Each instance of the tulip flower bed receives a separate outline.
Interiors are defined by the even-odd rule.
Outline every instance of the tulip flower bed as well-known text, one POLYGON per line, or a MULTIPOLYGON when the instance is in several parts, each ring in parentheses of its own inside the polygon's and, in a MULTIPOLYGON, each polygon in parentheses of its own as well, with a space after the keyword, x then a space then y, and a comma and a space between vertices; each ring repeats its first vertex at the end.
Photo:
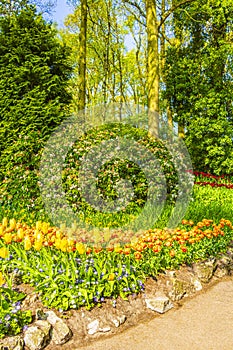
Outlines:
POLYGON ((159 273, 169 269, 176 269, 183 264, 187 264, 204 259, 224 251, 233 237, 233 227, 230 221, 221 219, 218 225, 211 220, 205 219, 195 225, 192 221, 183 220, 181 228, 173 229, 151 229, 133 238, 131 242, 123 244, 117 243, 118 238, 116 233, 111 233, 108 241, 98 239, 98 243, 82 243, 89 238, 89 234, 82 231, 76 232, 76 236, 81 238, 75 240, 59 230, 45 223, 37 222, 36 227, 30 227, 26 224, 18 223, 13 219, 9 222, 5 217, 0 227, 0 263, 1 269, 10 275, 15 274, 21 277, 23 283, 31 284, 40 295, 43 303, 46 307, 53 307, 60 310, 77 309, 83 306, 90 309, 96 305, 100 306, 107 298, 111 298, 114 307, 118 296, 126 299, 129 294, 143 292, 146 278, 150 276, 154 277, 159 273))
POLYGON ((229 189, 233 189, 233 176, 228 175, 224 175, 218 176, 203 172, 199 172, 195 171, 191 173, 194 175, 195 175, 195 184, 202 186, 206 186, 209 185, 212 187, 224 187, 229 189))
MULTIPOLYGON (((46 307, 60 310, 77 309, 84 306, 88 309, 102 305, 107 299, 111 300, 114 308, 118 296, 125 299, 131 294, 136 294, 144 291, 144 285, 148 277, 153 277, 169 269, 177 269, 183 264, 188 264, 208 258, 226 250, 233 237, 232 215, 233 191, 225 186, 219 187, 195 185, 193 189, 193 199, 189 204, 185 217, 178 229, 166 229, 166 215, 162 217, 159 225, 145 232, 124 232, 120 229, 98 229, 88 232, 82 229, 71 232, 54 227, 48 223, 37 221, 35 225, 25 221, 4 218, 1 212, 0 235, 0 270, 3 274, 0 278, 1 299, 0 310, 0 337, 9 334, 16 334, 22 330, 23 326, 31 322, 30 312, 24 314, 20 309, 20 303, 24 296, 16 290, 11 281, 14 275, 18 276, 21 281, 34 287, 36 291, 40 293, 41 300, 46 307)), ((212 178, 217 183, 223 180, 212 178)))

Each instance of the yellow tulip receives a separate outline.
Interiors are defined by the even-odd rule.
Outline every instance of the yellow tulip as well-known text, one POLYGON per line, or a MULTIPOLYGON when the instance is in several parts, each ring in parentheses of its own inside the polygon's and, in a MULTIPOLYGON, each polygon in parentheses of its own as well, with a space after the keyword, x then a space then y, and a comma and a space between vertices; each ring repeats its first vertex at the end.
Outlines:
POLYGON ((61 241, 60 249, 64 252, 66 252, 68 247, 68 240, 65 238, 64 237, 61 241))
POLYGON ((15 229, 16 225, 16 221, 14 218, 10 220, 9 224, 11 229, 15 229))
POLYGON ((37 221, 36 224, 36 230, 40 230, 42 225, 42 222, 41 221, 37 221))
POLYGON ((26 250, 30 250, 32 246, 31 240, 29 236, 26 236, 24 240, 24 249, 26 250))
POLYGON ((4 233, 4 225, 3 227, 0 223, 1 227, 0 225, 0 237, 2 237, 4 233))
POLYGON ((74 239, 70 238, 67 239, 68 245, 69 247, 73 247, 74 245, 74 239))
POLYGON ((4 226, 6 228, 8 225, 8 220, 5 216, 2 221, 3 228, 4 226))
POLYGON ((6 244, 10 244, 12 241, 12 237, 11 233, 5 233, 4 237, 3 235, 3 240, 4 240, 6 244))
POLYGON ((93 231, 93 235, 94 241, 95 243, 99 243, 102 239, 100 232, 98 229, 94 229, 93 231))
POLYGON ((48 232, 49 224, 44 222, 43 222, 41 226, 41 231, 45 234, 49 233, 48 232))
POLYGON ((0 286, 4 285, 6 281, 5 280, 2 273, 0 271, 0 286))
POLYGON ((109 241, 111 236, 111 232, 109 228, 104 228, 104 240, 105 242, 109 241))
POLYGON ((81 255, 85 253, 86 250, 84 245, 82 243, 78 242, 76 244, 76 250, 77 250, 80 255, 81 253, 81 255))
POLYGON ((38 241, 43 241, 43 235, 40 231, 36 230, 35 230, 34 234, 35 236, 38 241))
POLYGON ((109 274, 108 280, 111 281, 113 281, 115 279, 115 275, 116 274, 113 273, 109 274))
POLYGON ((7 258, 9 256, 9 252, 7 248, 6 247, 2 247, 1 249, 0 247, 0 257, 3 258, 7 258))
POLYGON ((58 249, 59 250, 61 246, 61 239, 59 238, 58 237, 55 241, 54 246, 55 244, 56 249, 58 249))
POLYGON ((56 234, 56 238, 61 239, 62 235, 62 232, 61 231, 57 231, 56 234))
POLYGON ((23 228, 19 228, 17 232, 17 235, 19 239, 23 239, 24 237, 24 232, 23 228))
POLYGON ((39 240, 36 240, 34 244, 34 246, 35 250, 40 251, 42 247, 43 243, 42 245, 43 241, 39 240))

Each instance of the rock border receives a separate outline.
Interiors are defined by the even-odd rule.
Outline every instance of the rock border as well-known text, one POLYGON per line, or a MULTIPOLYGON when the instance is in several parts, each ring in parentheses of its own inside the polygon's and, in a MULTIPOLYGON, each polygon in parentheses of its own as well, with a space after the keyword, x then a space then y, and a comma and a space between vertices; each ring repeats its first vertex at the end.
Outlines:
MULTIPOLYGON (((172 271, 167 271, 146 283, 145 293, 136 297, 130 296, 130 302, 121 300, 121 303, 127 303, 127 313, 122 313, 121 308, 113 308, 112 313, 103 313, 102 317, 100 308, 99 317, 93 317, 92 313, 84 309, 76 310, 78 315, 77 320, 80 326, 81 331, 80 336, 80 347, 89 344, 95 340, 107 335, 113 335, 123 325, 127 328, 143 320, 142 314, 146 312, 151 312, 152 318, 157 315, 163 314, 173 308, 180 306, 180 301, 183 301, 186 297, 190 297, 225 277, 233 275, 233 247, 229 247, 226 253, 222 253, 216 258, 212 258, 187 266, 181 266, 180 270, 172 271), (135 307, 137 301, 137 311, 135 307)), ((0 342, 0 350, 20 350, 65 349, 73 348, 72 337, 74 336, 74 332, 68 322, 57 316, 55 312, 50 310, 38 309, 36 311, 35 320, 22 334, 12 337, 3 338, 0 342)), ((32 296, 27 296, 25 300, 26 304, 29 297, 35 301, 37 295, 33 294, 32 296)))

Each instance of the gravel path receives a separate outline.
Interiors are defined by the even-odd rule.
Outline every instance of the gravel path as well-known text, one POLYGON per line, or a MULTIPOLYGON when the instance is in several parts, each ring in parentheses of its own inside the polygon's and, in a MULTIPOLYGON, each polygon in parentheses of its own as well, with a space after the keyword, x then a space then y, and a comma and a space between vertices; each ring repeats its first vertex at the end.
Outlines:
POLYGON ((165 314, 155 318, 151 321, 147 323, 141 324, 136 327, 126 330, 125 332, 115 336, 97 341, 91 345, 73 350, 83 349, 84 350, 233 350, 233 277, 231 276, 220 282, 205 292, 199 294, 190 300, 186 300, 182 307, 172 310, 165 314))

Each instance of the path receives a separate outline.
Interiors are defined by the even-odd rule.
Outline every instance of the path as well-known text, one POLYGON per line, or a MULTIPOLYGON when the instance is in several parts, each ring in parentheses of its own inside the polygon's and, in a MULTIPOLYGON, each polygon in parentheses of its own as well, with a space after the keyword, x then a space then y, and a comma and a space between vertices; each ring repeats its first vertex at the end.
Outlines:
POLYGON ((126 330, 125 332, 107 339, 97 341, 86 347, 78 348, 84 350, 233 350, 233 277, 229 277, 206 291, 185 302, 181 308, 171 310, 147 323, 141 324, 139 326, 126 330))

